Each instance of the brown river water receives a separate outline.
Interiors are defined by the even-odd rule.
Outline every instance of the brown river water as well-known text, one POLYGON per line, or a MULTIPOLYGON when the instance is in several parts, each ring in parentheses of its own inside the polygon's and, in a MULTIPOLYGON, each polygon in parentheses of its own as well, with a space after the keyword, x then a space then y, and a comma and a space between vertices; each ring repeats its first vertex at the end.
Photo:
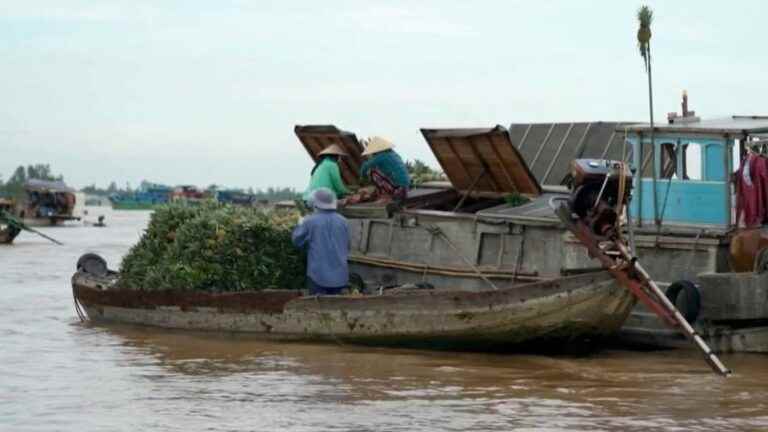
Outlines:
POLYGON ((108 228, 77 226, 42 229, 66 244, 59 247, 29 233, 21 233, 14 245, 0 247, 0 431, 401 431, 614 430, 643 431, 768 430, 768 355, 729 355, 721 357, 736 373, 727 380, 713 375, 698 355, 691 351, 638 352, 609 348, 578 355, 487 354, 388 349, 335 345, 264 342, 252 337, 121 326, 97 326, 79 322, 75 315, 69 279, 82 252, 98 252, 114 267, 140 235, 148 220, 149 212, 115 212, 102 208, 90 208, 91 218, 106 214, 108 228))

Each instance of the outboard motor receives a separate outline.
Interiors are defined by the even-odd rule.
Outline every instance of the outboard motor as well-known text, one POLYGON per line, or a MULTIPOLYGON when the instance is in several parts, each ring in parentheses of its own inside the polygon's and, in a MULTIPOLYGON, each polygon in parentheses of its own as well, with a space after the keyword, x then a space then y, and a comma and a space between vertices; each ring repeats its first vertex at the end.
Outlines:
POLYGON ((626 164, 619 161, 584 159, 572 161, 570 179, 571 194, 566 204, 561 202, 558 206, 554 206, 555 198, 550 200, 550 204, 563 224, 587 250, 589 257, 598 260, 604 269, 613 275, 616 280, 627 288, 651 311, 658 315, 661 320, 673 328, 678 329, 699 348, 714 371, 724 376, 731 373, 676 307, 669 297, 677 297, 677 293, 673 291, 667 296, 654 281, 621 237, 620 228, 620 218, 624 206, 630 198, 632 175, 626 164))
POLYGON ((619 161, 592 159, 579 159, 571 161, 571 195, 569 201, 569 206, 572 213, 577 215, 598 237, 609 238, 617 233, 622 207, 629 201, 632 184, 632 176, 631 172, 625 163, 619 161))

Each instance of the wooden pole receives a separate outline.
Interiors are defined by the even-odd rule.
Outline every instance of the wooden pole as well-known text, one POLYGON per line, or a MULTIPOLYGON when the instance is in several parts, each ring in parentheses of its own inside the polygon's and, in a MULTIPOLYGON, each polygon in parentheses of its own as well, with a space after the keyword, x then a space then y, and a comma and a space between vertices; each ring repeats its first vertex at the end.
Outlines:
POLYGON ((659 216, 657 198, 657 184, 656 161, 656 154, 653 105, 652 79, 651 52, 650 41, 648 41, 648 56, 647 67, 648 85, 649 103, 650 125, 651 157, 652 161, 653 206, 655 223, 660 230, 661 222, 659 216))

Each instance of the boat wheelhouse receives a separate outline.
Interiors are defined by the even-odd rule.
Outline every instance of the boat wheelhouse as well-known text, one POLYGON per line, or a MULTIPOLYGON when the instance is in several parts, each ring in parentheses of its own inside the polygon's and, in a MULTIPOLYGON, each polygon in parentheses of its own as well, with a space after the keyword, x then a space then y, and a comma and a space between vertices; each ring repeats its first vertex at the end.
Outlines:
MULTIPOLYGON (((616 131, 626 134, 627 145, 632 149, 630 161, 635 172, 634 197, 630 206, 628 227, 633 235, 636 254, 650 274, 663 285, 669 286, 667 295, 687 312, 687 317, 716 351, 768 352, 768 304, 764 301, 768 292, 768 231, 763 227, 746 227, 737 210, 739 201, 745 199, 735 186, 739 178, 733 174, 739 163, 768 129, 768 116, 736 116, 702 121, 687 111, 685 101, 683 116, 669 115, 669 123, 655 126, 633 125, 616 131)), ((665 347, 679 346, 685 342, 682 335, 667 329, 642 306, 638 304, 622 331, 621 338, 625 341, 665 347)))

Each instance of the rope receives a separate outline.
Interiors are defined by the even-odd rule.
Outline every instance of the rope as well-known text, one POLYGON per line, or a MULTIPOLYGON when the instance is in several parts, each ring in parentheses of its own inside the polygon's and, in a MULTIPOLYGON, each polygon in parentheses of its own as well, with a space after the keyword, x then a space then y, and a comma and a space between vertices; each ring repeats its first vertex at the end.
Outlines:
POLYGON ((695 239, 695 241, 692 249, 691 252, 688 264, 686 268, 686 275, 688 276, 692 271, 693 273, 693 268, 692 268, 696 253, 698 244, 701 237, 705 231, 705 229, 701 229, 698 233, 695 239))
MULTIPOLYGON (((621 212, 623 211, 624 199, 626 188, 626 183, 627 165, 623 162, 619 162, 619 175, 618 192, 617 203, 616 207, 618 212, 619 219, 620 221, 621 212)), ((618 239, 622 239, 622 233, 621 229, 616 229, 618 239)), ((626 211, 629 212, 629 209, 626 211)), ((616 225, 620 225, 620 223, 616 225)))
POLYGON ((81 309, 81 307, 78 301, 74 284, 73 284, 72 288, 73 300, 76 313, 81 322, 85 322, 87 321, 87 317, 81 309))
MULTIPOLYGON (((659 222, 657 226, 657 230, 660 231, 662 223, 663 223, 664 215, 668 200, 670 188, 671 187, 672 175, 670 175, 667 182, 667 186, 665 194, 664 200, 659 218, 659 222)), ((679 142, 675 144, 675 154, 677 154, 677 149, 679 142)))
POLYGON ((525 248, 525 228, 524 224, 521 228, 521 237, 519 249, 516 259, 515 270, 514 269, 515 280, 517 280, 517 275, 519 274, 522 267, 523 257, 524 252, 525 248))
POLYGON ((469 259, 465 257, 453 243, 445 234, 439 227, 433 225, 424 226, 424 228, 432 234, 441 236, 446 242, 453 250, 459 258, 460 258, 482 279, 490 286, 495 290, 498 290, 498 287, 475 266, 469 259))

